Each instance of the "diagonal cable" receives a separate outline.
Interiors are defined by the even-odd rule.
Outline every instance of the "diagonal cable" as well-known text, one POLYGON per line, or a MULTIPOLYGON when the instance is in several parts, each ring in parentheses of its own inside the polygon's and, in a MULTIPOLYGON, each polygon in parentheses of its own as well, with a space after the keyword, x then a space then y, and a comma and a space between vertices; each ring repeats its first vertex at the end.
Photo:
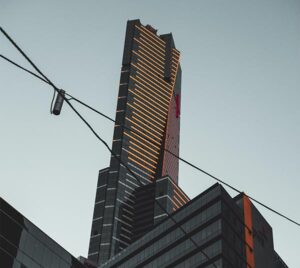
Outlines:
MULTIPOLYGON (((165 151, 186 164, 193 168, 210 177, 229 188, 238 193, 242 193, 254 202, 260 205, 266 209, 289 221, 294 224, 300 227, 300 223, 294 220, 280 212, 263 203, 255 198, 239 190, 225 181, 200 168, 194 164, 187 160, 177 155, 165 148, 161 149, 165 151)), ((67 93, 64 93, 68 96, 72 98, 68 99, 71 100, 77 101, 77 102, 95 112, 112 122, 116 122, 115 121, 114 119, 99 111, 87 104, 71 95, 67 93)), ((46 83, 50 85, 51 85, 48 81, 16 63, 4 56, 0 54, 0 57, 6 60, 12 64, 34 76, 46 83)), ((124 125, 122 125, 125 129, 129 130, 140 136, 141 136, 141 134, 129 128, 124 125)), ((150 142, 153 143, 153 141, 152 141, 146 137, 142 136, 150 142)))
MULTIPOLYGON (((270 211, 285 219, 298 226, 300 226, 300 223, 281 213, 251 196, 246 194, 242 191, 238 190, 237 188, 233 186, 221 179, 202 169, 197 166, 189 161, 177 155, 165 148, 162 148, 163 151, 165 151, 173 156, 191 167, 212 178, 222 184, 226 186, 236 192, 241 194, 242 193, 250 199, 261 206, 270 211)), ((64 93, 71 98, 68 100, 73 100, 93 111, 112 122, 116 122, 114 119, 103 113, 99 111, 87 104, 73 96, 67 93, 64 93)), ((23 70, 36 77, 42 81, 50 85, 51 85, 48 81, 16 63, 4 56, 0 54, 0 57, 4 59, 23 70)), ((142 135, 134 130, 129 128, 124 125, 122 125, 125 129, 129 130, 140 136, 142 135)), ((146 137, 143 136, 143 138, 148 139, 146 140, 152 143, 154 142, 152 141, 146 137)))
MULTIPOLYGON (((140 185, 144 185, 141 182, 128 166, 124 164, 118 156, 112 151, 108 145, 96 132, 92 127, 85 119, 73 106, 70 102, 71 101, 61 94, 60 93, 59 89, 55 86, 47 76, 43 74, 40 70, 30 59, 25 53, 14 41, 4 30, 1 26, 0 30, 14 46, 25 58, 32 66, 43 78, 42 80, 46 80, 48 84, 50 84, 54 89, 57 93, 61 95, 70 107, 92 132, 103 144, 110 152, 119 162, 121 164, 125 167, 136 180, 140 185)), ((191 235, 186 232, 181 225, 178 224, 172 215, 168 213, 164 207, 155 199, 155 201, 158 205, 168 216, 175 224, 190 240, 208 260, 211 260, 209 256, 202 250, 200 248, 198 244, 192 239, 191 235)), ((215 263, 213 263, 214 267, 218 268, 215 263)))

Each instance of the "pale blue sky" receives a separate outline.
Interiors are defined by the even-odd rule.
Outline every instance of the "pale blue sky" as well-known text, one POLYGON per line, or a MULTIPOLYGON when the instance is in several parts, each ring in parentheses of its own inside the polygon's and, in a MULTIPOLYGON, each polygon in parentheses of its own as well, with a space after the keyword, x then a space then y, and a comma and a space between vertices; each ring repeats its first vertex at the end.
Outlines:
MULTIPOLYGON (((150 24, 159 29, 160 34, 172 32, 177 46, 182 54, 181 156, 300 222, 299 196, 300 182, 300 113, 299 108, 300 90, 300 1, 284 0, 235 0, 171 1, 66 1, 0 0, 0 23, 45 73, 58 86, 112 117, 115 111, 126 23, 128 19, 141 19, 142 24, 150 24)), ((68 107, 64 106, 61 116, 57 117, 48 114, 52 93, 51 88, 0 59, 0 116, 1 128, 0 151, 0 195, 75 256, 87 254, 88 244, 96 186, 98 169, 108 167, 110 155, 106 150, 77 118, 68 107)), ((273 227, 275 248, 290 267, 298 267, 300 228, 257 206, 273 227)), ((179 181, 181 186, 190 197, 194 197, 215 182, 211 179, 181 163, 179 181)), ((97 115, 78 106, 102 137, 111 145, 113 125, 97 115)), ((4 37, 0 35, 0 53, 24 65, 29 66, 4 37)))

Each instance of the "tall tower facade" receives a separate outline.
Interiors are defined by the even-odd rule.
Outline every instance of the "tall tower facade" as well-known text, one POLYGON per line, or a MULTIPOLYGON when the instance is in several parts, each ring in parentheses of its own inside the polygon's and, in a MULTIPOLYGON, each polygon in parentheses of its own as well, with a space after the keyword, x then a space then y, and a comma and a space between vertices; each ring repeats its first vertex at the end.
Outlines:
POLYGON ((125 42, 122 64, 118 99, 116 113, 112 149, 116 157, 111 154, 110 167, 99 171, 99 173, 88 258, 99 264, 104 262, 123 249, 150 230, 156 222, 168 215, 158 207, 156 201, 162 205, 168 213, 171 213, 186 203, 189 199, 178 186, 178 159, 168 152, 179 155, 180 104, 181 86, 181 70, 179 60, 180 53, 175 47, 172 34, 157 35, 157 31, 149 25, 143 26, 138 19, 127 22, 125 42))

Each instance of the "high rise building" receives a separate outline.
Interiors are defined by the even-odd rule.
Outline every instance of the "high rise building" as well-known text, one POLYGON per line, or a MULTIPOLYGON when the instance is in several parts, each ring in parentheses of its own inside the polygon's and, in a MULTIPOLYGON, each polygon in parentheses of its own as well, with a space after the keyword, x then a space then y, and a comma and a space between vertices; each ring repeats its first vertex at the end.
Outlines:
POLYGON ((157 35, 157 31, 149 25, 143 26, 138 19, 127 22, 125 42, 122 64, 118 99, 116 113, 110 166, 100 171, 98 180, 88 258, 100 264, 113 256, 150 230, 156 222, 162 219, 168 215, 157 205, 156 200, 170 213, 179 208, 189 200, 182 190, 178 186, 178 159, 164 149, 178 155, 179 151, 181 72, 179 60, 180 53, 176 48, 171 34, 157 35))
POLYGON ((89 249, 88 259, 101 267, 219 267, 260 268, 287 267, 274 250, 273 243, 272 228, 244 193, 232 199, 221 185, 216 184, 191 201, 178 186, 178 158, 173 156, 179 154, 180 105, 181 85, 181 72, 179 60, 180 53, 176 48, 171 34, 158 35, 156 30, 149 25, 143 26, 139 20, 127 21, 127 25, 114 132, 110 167, 100 170, 98 181, 89 249))

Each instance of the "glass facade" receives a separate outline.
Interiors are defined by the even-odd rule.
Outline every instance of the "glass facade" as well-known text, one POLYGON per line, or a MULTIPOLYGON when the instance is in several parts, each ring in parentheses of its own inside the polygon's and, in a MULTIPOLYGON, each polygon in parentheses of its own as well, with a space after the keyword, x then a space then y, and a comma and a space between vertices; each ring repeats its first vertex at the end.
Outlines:
POLYGON ((12 207, 0 197, 0 268, 39 268, 43 267, 48 268, 83 268, 86 267, 63 248, 38 228, 12 207))
POLYGON ((183 267, 196 267, 200 265, 210 265, 212 261, 220 268, 223 260, 222 253, 223 242, 222 237, 222 229, 224 221, 222 217, 222 198, 223 192, 220 186, 216 185, 173 213, 173 215, 177 223, 176 225, 172 219, 167 218, 157 224, 153 229, 120 253, 113 257, 106 263, 100 267, 183 267), (178 223, 184 229, 187 235, 178 227, 178 223), (196 247, 189 237, 198 245, 196 247), (203 251, 209 258, 209 259, 202 253, 203 251))
POLYGON ((245 231, 245 222, 244 217, 245 212, 240 206, 240 201, 243 200, 244 195, 242 194, 232 199, 221 185, 215 184, 204 192, 179 209, 175 211, 172 215, 177 224, 169 217, 157 223, 152 230, 105 263, 99 268, 126 267, 166 267, 171 268, 175 267, 236 268, 264 268, 287 267, 274 250, 272 244, 273 238, 271 234, 266 235, 266 241, 269 241, 269 246, 265 241, 263 250, 257 243, 257 233, 261 223, 266 224, 265 221, 253 205, 252 212, 253 225, 251 234, 254 242, 252 251, 258 253, 254 261, 254 265, 250 264, 246 254, 247 242, 245 231), (185 233, 179 228, 179 224, 184 229, 185 233), (264 260, 259 256, 264 253, 264 260))

